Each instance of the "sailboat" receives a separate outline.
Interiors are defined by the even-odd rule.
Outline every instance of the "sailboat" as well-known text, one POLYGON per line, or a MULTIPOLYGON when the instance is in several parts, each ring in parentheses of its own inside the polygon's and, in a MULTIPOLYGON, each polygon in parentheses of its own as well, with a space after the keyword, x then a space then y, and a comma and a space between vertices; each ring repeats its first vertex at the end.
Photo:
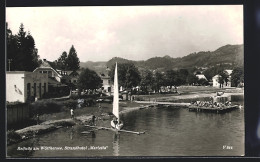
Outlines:
POLYGON ((123 127, 123 123, 120 121, 119 112, 119 98, 118 83, 117 67, 117 62, 115 67, 114 82, 114 89, 113 104, 113 110, 112 112, 116 118, 111 121, 111 125, 114 129, 119 130, 123 127))

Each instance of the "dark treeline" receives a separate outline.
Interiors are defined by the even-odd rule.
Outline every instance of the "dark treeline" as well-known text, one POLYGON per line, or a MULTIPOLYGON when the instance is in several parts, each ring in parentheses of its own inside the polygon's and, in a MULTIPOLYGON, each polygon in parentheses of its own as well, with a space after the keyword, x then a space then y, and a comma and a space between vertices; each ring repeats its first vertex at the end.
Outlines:
POLYGON ((6 41, 7 61, 6 66, 7 64, 7 70, 15 71, 32 71, 37 67, 38 67, 41 62, 39 58, 38 51, 36 47, 35 46, 35 42, 33 37, 30 32, 25 32, 23 23, 21 24, 19 28, 19 32, 17 34, 13 34, 11 30, 11 29, 8 28, 8 23, 6 23, 6 41))
POLYGON ((61 54, 59 58, 53 62, 54 66, 58 69, 63 70, 68 70, 75 71, 79 69, 80 67, 80 61, 77 55, 76 49, 75 49, 73 45, 72 45, 69 51, 69 53, 68 55, 66 51, 65 51, 61 54))
MULTIPOLYGON (((140 72, 136 66, 132 63, 130 62, 126 62, 128 63, 118 63, 118 74, 119 86, 121 86, 125 88, 126 89, 130 89, 137 86, 140 86, 140 89, 145 93, 149 93, 147 92, 152 91, 159 92, 162 86, 167 86, 170 88, 182 85, 198 85, 196 84, 204 85, 208 85, 208 81, 204 79, 199 79, 196 77, 196 73, 195 73, 190 70, 185 69, 175 70, 169 70, 165 71, 144 69, 140 72)), ((111 78, 112 82, 114 78, 114 73, 115 65, 113 65, 109 74, 111 78)))
MULTIPOLYGON (((127 62, 125 63, 118 63, 118 73, 119 85, 129 90, 134 87, 139 86, 144 93, 148 93, 150 91, 160 92, 162 87, 168 87, 168 90, 171 91, 171 88, 174 88, 178 86, 185 85, 189 85, 191 86, 196 85, 200 85, 204 86, 209 85, 212 81, 212 77, 218 74, 220 76, 218 81, 222 87, 230 81, 233 87, 237 87, 239 84, 244 82, 244 74, 243 67, 239 66, 233 68, 226 65, 221 65, 209 68, 210 69, 203 70, 195 68, 185 69, 179 69, 177 70, 169 69, 165 71, 159 69, 155 70, 143 69, 141 71, 135 66, 133 62, 127 62), (228 69, 233 70, 231 76, 231 80, 229 80, 229 75, 224 71, 228 69), (205 74, 205 79, 203 78, 199 79, 196 75, 198 74, 205 74)), ((113 65, 110 72, 110 75, 112 82, 114 78, 114 73, 115 65, 113 65)))

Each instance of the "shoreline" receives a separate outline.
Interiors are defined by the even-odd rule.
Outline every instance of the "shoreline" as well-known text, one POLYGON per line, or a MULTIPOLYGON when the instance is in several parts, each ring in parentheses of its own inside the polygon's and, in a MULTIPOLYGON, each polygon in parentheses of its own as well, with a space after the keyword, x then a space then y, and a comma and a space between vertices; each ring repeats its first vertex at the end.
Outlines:
MULTIPOLYGON (((40 124, 27 127, 14 131, 16 134, 20 136, 20 138, 18 139, 9 139, 10 142, 7 141, 7 146, 24 141, 25 140, 32 138, 38 135, 44 134, 58 129, 60 128, 72 126, 79 124, 79 125, 83 125, 88 123, 91 122, 92 118, 92 115, 80 115, 82 116, 78 116, 73 119, 68 118, 66 119, 52 120, 46 121, 40 124)), ((122 111, 120 111, 120 115, 145 108, 148 108, 152 106, 148 105, 144 105, 146 106, 141 105, 137 107, 124 107, 122 111)), ((107 114, 100 117, 101 119, 105 120, 109 120, 111 117, 112 116, 107 114)))
MULTIPOLYGON (((64 127, 73 126, 77 124, 86 124, 90 122, 91 122, 92 116, 93 115, 83 115, 73 118, 75 119, 68 118, 55 120, 51 120, 45 121, 39 124, 40 125, 35 125, 27 127, 14 131, 15 135, 16 134, 16 138, 12 139, 7 138, 7 146, 24 141, 24 140, 35 137, 35 136, 50 132, 64 127), (18 134, 19 137, 17 137, 18 134)), ((140 104, 140 105, 133 107, 125 107, 120 111, 120 115, 139 110, 147 108, 152 108, 161 104, 159 103, 167 103, 164 101, 157 102, 151 101, 133 101, 136 103, 140 104)), ((211 95, 213 98, 212 94, 214 93, 206 94, 202 94, 194 94, 175 96, 171 96, 171 98, 175 98, 177 101, 179 97, 186 99, 194 99, 199 97, 203 97, 211 95)), ((191 103, 179 103, 167 102, 173 106, 181 107, 186 108, 191 103)), ((244 95, 244 93, 225 93, 222 97, 227 97, 231 95, 244 95)), ((107 114, 106 115, 102 115, 100 118, 104 120, 109 120, 111 117, 111 115, 107 114)), ((160 99, 165 98, 164 96, 160 99)), ((169 98, 169 96, 166 97, 169 98)))

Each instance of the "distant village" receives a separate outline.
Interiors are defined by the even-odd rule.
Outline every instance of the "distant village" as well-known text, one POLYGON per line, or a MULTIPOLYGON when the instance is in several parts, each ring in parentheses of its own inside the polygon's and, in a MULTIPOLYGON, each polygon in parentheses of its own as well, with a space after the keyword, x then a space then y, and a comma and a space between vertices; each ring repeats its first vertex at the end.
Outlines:
MULTIPOLYGON (((43 63, 32 72, 22 71, 6 71, 6 78, 7 82, 6 87, 6 102, 14 102, 18 101, 24 103, 30 101, 34 101, 42 98, 48 93, 50 94, 56 92, 63 94, 79 93, 76 87, 79 76, 82 70, 70 71, 65 71, 53 68, 46 59, 43 59, 43 63)), ((113 95, 113 82, 109 74, 110 69, 108 67, 105 73, 100 73, 99 75, 102 80, 102 87, 96 91, 106 94, 107 96, 113 95)), ((213 77, 211 82, 209 82, 209 85, 215 87, 220 88, 219 78, 222 77, 218 74, 213 77)), ((225 72, 228 76, 228 80, 224 85, 223 83, 223 88, 231 87, 231 76, 232 70, 227 69, 225 72)), ((169 86, 160 86, 160 92, 169 92, 174 90, 174 88, 169 86)), ((201 79, 207 80, 204 74, 195 74, 199 81, 201 79)), ((137 86, 133 88, 140 91, 140 86, 137 86)), ((120 89, 122 91, 126 89, 122 86, 120 89)), ((82 93, 88 93, 86 91, 82 93)))

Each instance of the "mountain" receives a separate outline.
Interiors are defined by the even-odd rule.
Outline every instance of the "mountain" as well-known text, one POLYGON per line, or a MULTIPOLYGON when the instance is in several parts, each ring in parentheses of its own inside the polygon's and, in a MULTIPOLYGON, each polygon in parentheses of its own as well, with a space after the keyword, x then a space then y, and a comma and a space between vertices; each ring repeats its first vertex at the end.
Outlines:
POLYGON ((220 64, 242 65, 243 65, 243 59, 244 61, 243 52, 243 45, 227 45, 222 47, 221 47, 216 50, 212 52, 208 51, 209 52, 201 52, 195 53, 182 57, 183 58, 174 65, 176 67, 201 66, 208 67, 213 66, 220 64))
POLYGON ((83 68, 88 68, 97 72, 98 74, 103 73, 104 73, 107 68, 107 62, 96 62, 89 61, 85 62, 80 62, 80 67, 83 68))
POLYGON ((96 71, 100 71, 104 70, 108 67, 110 68, 116 63, 114 62, 123 63, 132 63, 140 69, 166 69, 164 70, 171 69, 176 69, 185 68, 187 69, 195 67, 212 67, 221 64, 225 64, 233 66, 239 65, 243 66, 244 62, 244 52, 243 54, 244 49, 243 45, 225 45, 212 52, 208 51, 203 51, 195 53, 192 53, 186 56, 179 58, 173 58, 167 55, 163 57, 154 57, 144 61, 136 61, 124 59, 125 58, 115 57, 113 58, 107 62, 91 62, 81 63, 80 66, 83 67, 87 67, 96 71))

